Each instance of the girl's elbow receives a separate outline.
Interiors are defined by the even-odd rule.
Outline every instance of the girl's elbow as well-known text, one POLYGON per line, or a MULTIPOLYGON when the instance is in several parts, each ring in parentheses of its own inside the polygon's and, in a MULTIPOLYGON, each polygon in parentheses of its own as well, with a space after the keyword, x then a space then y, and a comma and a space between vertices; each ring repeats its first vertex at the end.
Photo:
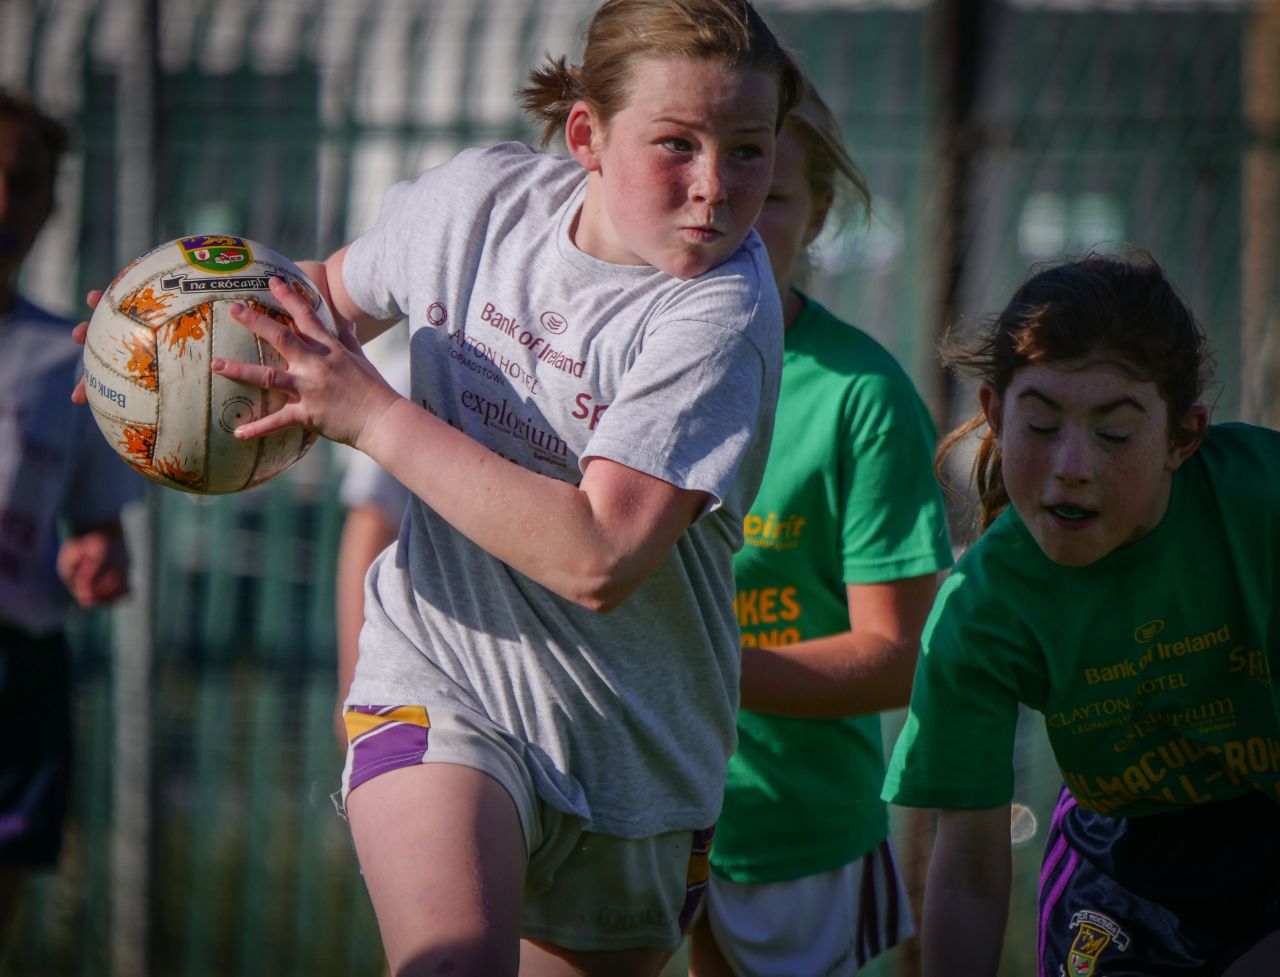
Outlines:
POLYGON ((594 568, 581 568, 562 595, 588 610, 598 613, 608 613, 618 608, 632 595, 644 578, 628 571, 619 564, 594 568))
POLYGON ((909 705, 919 658, 919 641, 911 641, 900 645, 893 677, 891 697, 895 704, 889 708, 904 708, 909 705))
POLYGON ((634 591, 638 585, 628 582, 614 580, 612 581, 600 581, 595 585, 585 586, 567 597, 588 610, 598 613, 608 613, 620 607, 634 591))
POLYGON ((584 594, 572 599, 578 604, 586 609, 595 613, 603 614, 613 611, 623 601, 610 599, 607 595, 584 594))
POLYGON ((914 666, 907 675, 897 678, 890 692, 889 698, 891 703, 887 708, 892 709, 905 708, 909 706, 913 687, 914 671, 914 666))

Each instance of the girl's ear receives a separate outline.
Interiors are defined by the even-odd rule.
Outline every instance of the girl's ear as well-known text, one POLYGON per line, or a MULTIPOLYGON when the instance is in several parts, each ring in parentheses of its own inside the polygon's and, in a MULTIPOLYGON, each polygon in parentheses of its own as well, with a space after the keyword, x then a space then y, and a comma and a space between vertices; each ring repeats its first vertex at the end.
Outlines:
POLYGON ((807 247, 816 239, 823 229, 833 203, 833 196, 829 192, 821 199, 815 200, 810 215, 802 243, 802 247, 807 247))
POLYGON ((1174 471, 1196 452, 1207 432, 1209 417, 1208 409, 1204 405, 1194 404, 1183 416, 1171 433, 1169 450, 1165 468, 1169 471, 1174 471))
POLYGON ((599 172, 601 168, 599 150, 603 142, 604 130, 593 107, 584 100, 578 100, 571 108, 565 124, 565 138, 568 150, 579 162, 587 172, 599 172))
POLYGON ((989 382, 984 381, 980 385, 978 393, 983 414, 991 431, 996 437, 1000 437, 1001 427, 1001 401, 999 393, 989 382))

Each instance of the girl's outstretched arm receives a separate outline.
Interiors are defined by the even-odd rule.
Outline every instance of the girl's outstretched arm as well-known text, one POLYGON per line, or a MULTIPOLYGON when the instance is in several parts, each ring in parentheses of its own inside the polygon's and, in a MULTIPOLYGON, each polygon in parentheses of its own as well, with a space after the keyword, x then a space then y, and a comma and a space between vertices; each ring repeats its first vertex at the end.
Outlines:
POLYGON ((592 610, 607 611, 621 603, 661 562, 704 504, 705 494, 682 489, 607 459, 590 459, 578 486, 516 466, 407 399, 398 398, 355 443, 468 538, 499 559, 557 593, 592 610))
POLYGON ((846 585, 850 630, 786 645, 753 648, 742 660, 741 708, 778 715, 818 719, 860 715, 902 707, 908 704, 919 647, 919 636, 935 597, 937 573, 874 584, 846 585))
POLYGON ((1005 806, 975 810, 940 810, 927 879, 921 933, 924 977, 963 974, 967 977, 995 977, 999 967, 1011 889, 1010 808, 1005 806))
MULTIPOLYGON (((374 322, 356 317, 356 330, 345 325, 336 338, 321 325, 305 302, 279 280, 272 280, 273 295, 290 312, 298 331, 244 306, 233 312, 239 321, 272 345, 289 365, 284 369, 214 359, 212 369, 230 378, 283 391, 290 400, 282 410, 237 429, 237 436, 254 437, 299 424, 363 451, 467 537, 500 560, 566 598, 594 610, 607 611, 620 604, 658 565, 705 504, 705 493, 680 488, 607 459, 589 459, 577 486, 516 466, 397 392, 373 368, 361 351, 357 330, 374 322)), ((351 309, 336 292, 332 296, 335 312, 351 323, 351 309)))

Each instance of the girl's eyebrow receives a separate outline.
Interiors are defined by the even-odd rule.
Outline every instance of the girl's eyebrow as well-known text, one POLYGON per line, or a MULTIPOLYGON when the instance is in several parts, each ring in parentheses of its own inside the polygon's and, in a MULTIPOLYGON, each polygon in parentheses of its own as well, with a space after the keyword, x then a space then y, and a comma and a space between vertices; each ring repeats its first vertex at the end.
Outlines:
MULTIPOLYGON (((1133 397, 1125 395, 1092 408, 1089 412, 1096 415, 1108 414, 1124 406, 1132 407, 1144 414, 1148 413, 1146 407, 1133 397)), ((1031 398, 1038 400, 1053 409, 1061 409, 1062 405, 1050 397, 1035 388, 1027 388, 1019 393, 1017 399, 1021 400, 1031 398)))
MULTIPOLYGON (((705 122, 684 117, 672 112, 664 112, 650 119, 651 124, 667 124, 693 129, 705 128, 705 122)), ((758 120, 748 120, 730 130, 734 134, 773 132, 773 122, 758 120)))

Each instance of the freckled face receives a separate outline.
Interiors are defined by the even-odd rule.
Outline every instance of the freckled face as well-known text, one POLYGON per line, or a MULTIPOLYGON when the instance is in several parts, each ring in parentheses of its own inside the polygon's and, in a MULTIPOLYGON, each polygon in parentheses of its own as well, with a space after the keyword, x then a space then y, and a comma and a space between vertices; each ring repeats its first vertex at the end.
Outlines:
POLYGON ((632 70, 630 100, 603 128, 593 119, 592 150, 576 154, 589 171, 586 198, 573 236, 578 248, 598 258, 620 264, 651 264, 679 278, 694 278, 726 260, 743 242, 764 203, 772 171, 778 91, 776 79, 768 72, 728 67, 711 60, 643 59, 632 70))
POLYGON ((1153 531, 1168 508, 1173 472, 1191 452, 1172 448, 1167 406, 1153 381, 1138 381, 1106 358, 1092 357, 1050 365, 1032 364, 1018 369, 1003 397, 984 384, 981 400, 1001 446, 1003 477, 1010 499, 1043 552, 1054 562, 1068 566, 1086 566, 1153 531))
POLYGON ((756 229, 766 246, 780 295, 786 296, 799 256, 821 231, 827 210, 826 202, 815 199, 806 174, 806 154, 804 145, 789 126, 785 126, 778 139, 772 179, 768 194, 756 224, 756 229))

